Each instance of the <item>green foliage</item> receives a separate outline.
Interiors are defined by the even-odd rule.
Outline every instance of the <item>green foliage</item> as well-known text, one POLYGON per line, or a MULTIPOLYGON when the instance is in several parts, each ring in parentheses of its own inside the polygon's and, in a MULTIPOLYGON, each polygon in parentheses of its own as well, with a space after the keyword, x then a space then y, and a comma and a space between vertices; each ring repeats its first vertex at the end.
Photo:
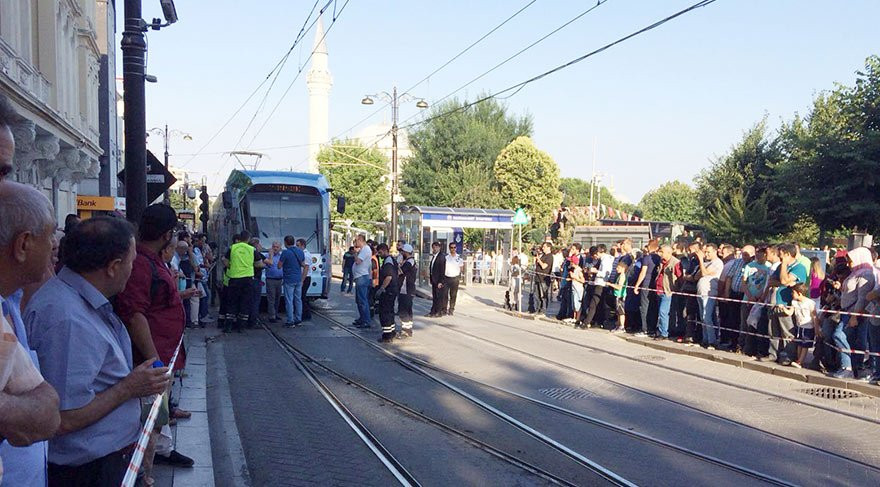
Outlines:
POLYGON ((808 216, 802 214, 792 225, 787 232, 776 237, 772 241, 781 242, 797 242, 806 247, 815 247, 819 246, 820 234, 820 229, 814 220, 808 216))
POLYGON ((711 237, 720 241, 730 242, 739 245, 767 240, 771 236, 780 233, 783 229, 772 215, 767 203, 764 197, 747 201, 742 191, 737 190, 726 199, 719 199, 714 202, 705 223, 711 237))
POLYGON ((692 223, 697 222, 700 216, 700 208, 697 201, 695 190, 688 185, 677 180, 665 183, 659 187, 645 194, 638 205, 644 213, 644 218, 650 220, 692 223))
POLYGON ((495 186, 493 167, 495 160, 502 149, 519 136, 532 134, 532 120, 530 116, 516 117, 507 114, 506 107, 493 99, 463 109, 466 101, 453 100, 436 106, 429 117, 459 109, 451 113, 431 119, 408 135, 413 154, 403 165, 401 191, 409 204, 440 206, 465 206, 460 201, 465 201, 467 206, 484 207, 497 207, 498 199, 493 190, 495 186))
POLYGON ((178 211, 186 208, 187 202, 185 196, 179 191, 170 191, 169 194, 171 207, 178 211))
POLYGON ((349 219, 356 222, 371 221, 385 221, 387 217, 386 207, 390 202, 390 192, 387 186, 388 171, 387 167, 388 161, 381 152, 373 148, 362 147, 358 141, 347 140, 343 141, 335 141, 332 145, 321 150, 318 155, 319 170, 327 179, 336 194, 346 196, 346 211, 344 216, 337 214, 332 204, 332 219, 349 219))
POLYGON ((561 204, 562 196, 559 187, 559 168, 548 154, 536 148, 529 137, 522 136, 517 138, 501 151, 494 165, 494 176, 499 189, 502 207, 507 208, 524 207, 531 220, 525 231, 532 229, 545 230, 551 222, 553 210, 561 204))
MULTIPOLYGON (((566 177, 560 179, 559 189, 564 195, 563 204, 566 206, 574 206, 576 207, 589 206, 590 202, 590 181, 577 178, 566 177)), ((616 199, 608 188, 600 185, 593 186, 593 204, 595 205, 600 203, 618 209, 624 210, 624 203, 616 199)))

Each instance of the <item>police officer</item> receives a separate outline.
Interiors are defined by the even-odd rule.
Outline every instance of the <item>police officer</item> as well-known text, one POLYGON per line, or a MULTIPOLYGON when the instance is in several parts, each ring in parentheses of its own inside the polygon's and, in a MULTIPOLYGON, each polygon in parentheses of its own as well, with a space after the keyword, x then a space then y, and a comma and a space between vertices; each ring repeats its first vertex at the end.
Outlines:
POLYGON ((404 244, 401 248, 400 254, 403 262, 400 268, 400 291, 398 297, 398 315, 401 321, 401 330, 396 338, 408 338, 412 337, 413 316, 412 311, 413 297, 415 293, 417 272, 417 265, 413 255, 413 247, 408 244, 404 244))
POLYGON ((382 334, 379 341, 383 343, 387 343, 392 341, 395 335, 395 328, 394 305, 399 287, 398 270, 395 259, 390 254, 388 245, 384 243, 378 245, 376 254, 381 264, 379 270, 379 286, 376 292, 376 298, 378 302, 378 309, 382 334))

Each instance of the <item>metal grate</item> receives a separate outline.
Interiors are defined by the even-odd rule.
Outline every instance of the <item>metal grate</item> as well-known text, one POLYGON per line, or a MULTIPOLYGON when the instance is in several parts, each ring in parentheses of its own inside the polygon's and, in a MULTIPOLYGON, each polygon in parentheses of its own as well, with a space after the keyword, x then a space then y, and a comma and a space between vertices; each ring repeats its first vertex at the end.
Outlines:
POLYGON ((596 397, 596 394, 587 390, 579 388, 545 388, 538 391, 554 399, 561 399, 565 400, 570 399, 584 399, 596 397))
POLYGON ((665 356, 655 355, 643 355, 634 357, 637 360, 656 362, 665 360, 665 356))
POLYGON ((826 399, 834 400, 845 399, 854 399, 866 397, 865 395, 855 391, 830 387, 820 387, 818 388, 814 388, 802 389, 798 391, 802 393, 826 399))

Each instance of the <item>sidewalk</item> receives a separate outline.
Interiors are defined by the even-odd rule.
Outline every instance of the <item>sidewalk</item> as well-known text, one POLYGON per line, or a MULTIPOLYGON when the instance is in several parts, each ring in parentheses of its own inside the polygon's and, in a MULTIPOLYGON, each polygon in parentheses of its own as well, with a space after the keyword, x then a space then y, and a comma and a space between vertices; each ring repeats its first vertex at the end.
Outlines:
POLYGON ((173 435, 173 448, 181 453, 194 459, 196 465, 192 468, 176 468, 164 465, 155 465, 153 473, 156 487, 198 487, 215 485, 207 409, 206 390, 206 366, 207 360, 206 339, 219 333, 216 328, 198 329, 187 328, 185 338, 185 344, 187 355, 186 376, 176 380, 173 386, 174 397, 179 398, 179 407, 192 413, 191 419, 179 419, 175 425, 171 427, 173 435))

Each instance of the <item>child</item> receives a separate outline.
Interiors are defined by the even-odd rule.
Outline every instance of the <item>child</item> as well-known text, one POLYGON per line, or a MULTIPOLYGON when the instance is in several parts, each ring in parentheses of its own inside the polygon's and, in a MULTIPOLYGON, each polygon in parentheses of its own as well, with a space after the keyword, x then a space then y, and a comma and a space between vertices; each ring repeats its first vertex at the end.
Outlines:
POLYGON ((625 331, 625 321, 626 317, 625 310, 625 301, 627 293, 626 283, 627 281, 627 271, 628 267, 627 263, 622 260, 618 262, 616 269, 617 273, 617 278, 615 282, 608 285, 612 288, 615 299, 618 322, 618 326, 611 332, 618 333, 625 331))
POLYGON ((797 344, 798 355, 796 361, 792 362, 792 366, 799 368, 803 367, 808 350, 812 348, 814 344, 815 333, 814 326, 818 324, 815 301, 810 298, 809 290, 805 283, 799 283, 792 287, 792 306, 790 307, 793 312, 792 316, 798 329, 797 336, 798 341, 797 344))

